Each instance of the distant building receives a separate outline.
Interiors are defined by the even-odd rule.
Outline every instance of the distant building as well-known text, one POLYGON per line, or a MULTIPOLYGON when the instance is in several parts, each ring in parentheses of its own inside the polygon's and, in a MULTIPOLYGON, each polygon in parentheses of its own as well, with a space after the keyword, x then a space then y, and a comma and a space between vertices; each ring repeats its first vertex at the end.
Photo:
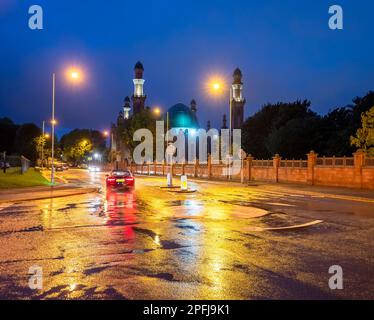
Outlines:
POLYGON ((134 71, 134 77, 133 81, 134 87, 134 91, 130 102, 130 98, 127 95, 124 100, 124 104, 117 118, 117 122, 111 124, 111 131, 110 150, 111 160, 120 162, 126 160, 131 160, 131 155, 129 149, 122 138, 122 134, 126 125, 128 125, 131 120, 131 109, 132 111, 132 116, 140 112, 145 109, 145 104, 146 96, 144 93, 144 84, 145 80, 143 78, 144 67, 140 61, 135 64, 134 71), (132 100, 132 109, 130 104, 132 100))
MULTIPOLYGON (((131 99, 127 96, 125 97, 122 109, 119 113, 116 123, 111 123, 111 140, 110 144, 111 154, 111 160, 120 162, 126 160, 131 160, 131 155, 129 149, 126 145, 122 136, 124 129, 131 121, 131 117, 145 109, 145 102, 147 97, 144 92, 144 85, 145 81, 143 78, 144 68, 141 62, 136 62, 134 69, 134 80, 133 78, 134 90, 131 99)), ((169 130, 172 129, 182 130, 187 138, 186 144, 189 138, 193 138, 200 127, 197 115, 197 105, 196 100, 192 99, 189 107, 183 103, 179 103, 170 107, 163 117, 166 126, 169 130)), ((244 119, 244 106, 246 101, 243 95, 242 73, 238 67, 233 74, 231 107, 232 105, 232 114, 231 125, 232 129, 241 129, 244 119)), ((221 129, 228 129, 226 114, 224 114, 222 120, 222 125, 221 129)), ((210 130, 210 121, 208 121, 206 130, 210 130)), ((210 150, 210 146, 208 146, 208 151, 210 150)))

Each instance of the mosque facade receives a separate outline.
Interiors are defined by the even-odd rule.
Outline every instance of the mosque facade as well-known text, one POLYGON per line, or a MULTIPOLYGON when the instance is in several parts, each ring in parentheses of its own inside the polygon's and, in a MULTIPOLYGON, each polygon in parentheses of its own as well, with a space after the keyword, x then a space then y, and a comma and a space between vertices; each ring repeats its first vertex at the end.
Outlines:
MULTIPOLYGON (((111 123, 110 142, 110 158, 112 162, 132 161, 131 153, 123 138, 123 132, 126 126, 130 125, 132 117, 146 109, 145 103, 147 97, 144 90, 144 85, 145 81, 143 76, 144 72, 144 68, 142 62, 137 62, 134 67, 133 92, 131 98, 127 95, 124 100, 123 105, 118 115, 116 123, 111 123)), ((182 103, 178 103, 169 108, 163 116, 166 125, 166 129, 171 129, 182 130, 188 137, 194 134, 199 128, 203 128, 200 124, 198 118, 198 109, 196 101, 193 98, 188 106, 182 103)), ((244 119, 244 108, 246 101, 243 95, 242 73, 238 67, 234 72, 230 98, 232 111, 231 124, 231 129, 241 129, 244 119)), ((221 129, 228 129, 226 113, 222 117, 222 124, 221 129)), ((204 129, 210 130, 210 121, 209 121, 204 129)))

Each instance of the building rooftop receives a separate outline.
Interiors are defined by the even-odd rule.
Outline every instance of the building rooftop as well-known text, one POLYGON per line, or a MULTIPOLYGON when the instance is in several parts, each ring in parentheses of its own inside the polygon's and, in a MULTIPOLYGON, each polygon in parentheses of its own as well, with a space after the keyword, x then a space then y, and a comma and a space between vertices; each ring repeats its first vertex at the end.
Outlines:
MULTIPOLYGON (((170 123, 169 124, 169 128, 193 128, 198 129, 199 127, 198 121, 195 113, 191 111, 191 109, 187 106, 181 103, 179 103, 175 105, 168 109, 170 123)), ((165 121, 166 119, 166 114, 165 116, 165 121)))

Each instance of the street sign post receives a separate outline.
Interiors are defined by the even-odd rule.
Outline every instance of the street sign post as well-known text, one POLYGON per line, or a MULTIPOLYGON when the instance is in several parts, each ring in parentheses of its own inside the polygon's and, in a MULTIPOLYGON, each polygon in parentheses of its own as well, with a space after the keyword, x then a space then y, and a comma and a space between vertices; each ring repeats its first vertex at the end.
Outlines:
POLYGON ((244 181, 244 177, 243 164, 244 160, 246 157, 247 156, 246 152, 242 149, 241 148, 238 152, 238 157, 240 158, 241 162, 241 182, 243 185, 244 181))
POLYGON ((173 158, 175 151, 176 153, 176 148, 173 144, 169 144, 167 148, 166 149, 166 153, 169 159, 170 164, 168 176, 167 174, 167 185, 168 187, 172 187, 172 172, 173 158))

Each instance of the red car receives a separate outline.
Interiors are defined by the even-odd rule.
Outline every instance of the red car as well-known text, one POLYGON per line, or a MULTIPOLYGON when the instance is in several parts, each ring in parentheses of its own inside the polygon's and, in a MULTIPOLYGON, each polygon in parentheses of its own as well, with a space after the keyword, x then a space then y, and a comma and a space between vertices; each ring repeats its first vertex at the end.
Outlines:
POLYGON ((128 170, 113 170, 110 175, 106 175, 106 186, 109 187, 134 187, 135 179, 131 172, 128 170))

